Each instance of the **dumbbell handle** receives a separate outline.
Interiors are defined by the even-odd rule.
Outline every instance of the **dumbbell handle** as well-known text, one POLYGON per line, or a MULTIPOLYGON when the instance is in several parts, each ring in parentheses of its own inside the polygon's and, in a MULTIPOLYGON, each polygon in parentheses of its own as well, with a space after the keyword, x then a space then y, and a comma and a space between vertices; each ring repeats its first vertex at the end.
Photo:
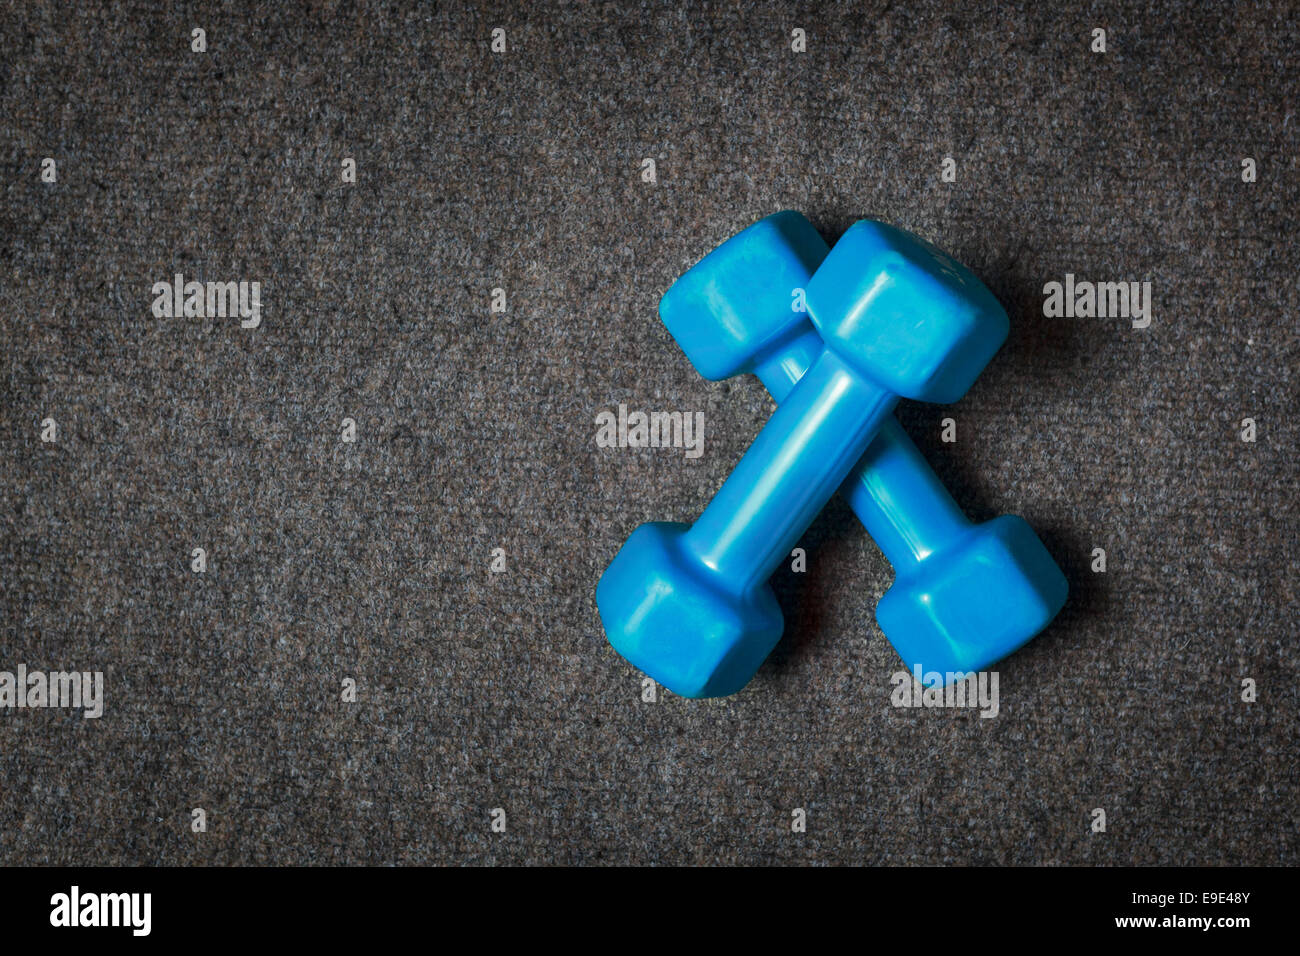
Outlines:
POLYGON ((737 595, 767 581, 868 448, 880 425, 887 421, 899 398, 848 366, 835 352, 819 345, 818 356, 784 393, 784 399, 703 513, 683 538, 684 546, 718 574, 728 589, 737 595))
MULTIPOLYGON (((966 532, 972 525, 892 414, 881 426, 862 459, 855 465, 840 490, 873 539, 900 575, 966 532)), ((794 386, 825 350, 821 337, 811 324, 786 347, 778 349, 756 369, 758 376, 778 404, 784 401, 794 386)))

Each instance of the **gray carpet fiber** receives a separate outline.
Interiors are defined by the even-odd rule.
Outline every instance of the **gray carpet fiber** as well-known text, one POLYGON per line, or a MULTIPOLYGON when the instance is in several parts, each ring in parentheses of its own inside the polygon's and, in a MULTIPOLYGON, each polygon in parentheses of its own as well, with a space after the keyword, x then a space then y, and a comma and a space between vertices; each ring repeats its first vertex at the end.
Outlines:
POLYGON ((105 712, 96 720, 68 708, 0 709, 0 863, 148 864, 621 863, 1295 864, 1300 853, 1297 535, 1298 21, 1292 3, 954 6, 937 0, 914 5, 436 4, 6 4, 0 14, 0 669, 102 671, 105 712), (944 246, 986 282, 1012 315, 1011 337, 966 398, 950 407, 904 403, 898 417, 973 519, 1018 512, 1036 528, 1071 580, 1070 602, 1044 635, 1000 665, 1000 714, 890 706, 897 658, 873 617, 894 572, 838 497, 805 534, 808 573, 777 573, 786 637, 745 692, 723 700, 643 699, 642 677, 607 645, 593 601, 598 576, 638 522, 696 517, 774 408, 757 380, 703 381, 657 319, 657 300, 680 273, 729 234, 782 207, 803 210, 830 242, 864 216, 896 223, 944 246), (1043 316, 1044 283, 1077 279, 1152 282, 1153 322, 1043 316), (596 415, 619 407, 705 413, 705 450, 596 447, 596 415), (179 273, 188 280, 261 282, 261 320, 154 316, 152 286, 179 273))

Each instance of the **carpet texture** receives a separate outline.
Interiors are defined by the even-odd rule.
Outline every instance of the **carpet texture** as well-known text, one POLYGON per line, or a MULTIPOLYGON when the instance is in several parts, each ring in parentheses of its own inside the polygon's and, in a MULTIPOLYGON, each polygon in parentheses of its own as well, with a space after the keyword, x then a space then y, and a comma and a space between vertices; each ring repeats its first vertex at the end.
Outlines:
POLYGON ((103 716, 62 708, 0 709, 0 863, 398 863, 1295 864, 1300 856, 1296 425, 1298 348, 1297 19, 1290 3, 953 6, 930 2, 852 6, 714 4, 104 5, 7 4, 0 13, 1 670, 102 671, 103 716), (1011 337, 966 398, 952 407, 903 404, 898 417, 971 518, 1021 513, 1070 576, 1070 602, 1045 634, 1001 664, 999 714, 891 706, 898 660, 873 619, 894 572, 838 497, 804 536, 809 570, 774 579, 787 619, 785 639, 742 694, 721 700, 643 699, 642 677, 608 647, 593 603, 597 578, 637 523, 696 518, 774 408, 756 379, 700 379, 657 319, 657 300, 680 273, 730 234, 782 207, 803 210, 830 242, 860 217, 883 219, 937 242, 984 279, 1012 316, 1011 337), (598 413, 629 410, 704 412, 705 449, 596 447, 598 413), (261 322, 154 315, 154 283, 259 281, 261 322), (1044 316, 1045 283, 1150 281, 1153 320, 1044 316))

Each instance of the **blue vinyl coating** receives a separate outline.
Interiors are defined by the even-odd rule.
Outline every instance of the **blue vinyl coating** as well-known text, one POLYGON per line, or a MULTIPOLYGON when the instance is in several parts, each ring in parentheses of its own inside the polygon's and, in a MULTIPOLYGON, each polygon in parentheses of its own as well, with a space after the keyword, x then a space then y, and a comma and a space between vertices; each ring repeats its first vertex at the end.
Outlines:
MULTIPOLYGON (((890 414, 898 395, 955 400, 965 390, 1008 334, 1007 315, 981 282, 929 244, 884 224, 863 222, 853 226, 828 257, 818 233, 798 213, 786 212, 765 219, 722 245, 679 279, 661 302, 660 316, 698 370, 710 378, 758 370, 781 404, 693 528, 657 522, 637 529, 613 560, 597 587, 597 603, 609 640, 630 661, 680 696, 701 697, 731 693, 743 687, 780 637, 784 622, 766 581, 834 490, 849 477, 881 428, 901 434, 890 414), (821 337, 794 307, 802 290, 821 337)), ((909 628, 928 595, 912 587, 890 616, 909 628)), ((950 575, 962 582, 997 558, 980 549, 967 562, 956 561, 950 575)), ((897 524, 897 510, 886 506, 871 516, 886 529, 897 524)), ((890 457, 880 467, 889 475, 901 466, 890 457)), ((1009 534, 1007 548, 1024 543, 1009 534)), ((951 503, 931 474, 930 483, 951 503)))
POLYGON ((901 396, 928 402, 952 403, 965 394, 1009 333, 1009 317, 980 279, 929 242, 886 224, 862 219, 849 228, 818 267, 807 284, 806 307, 824 342, 889 390, 901 396))
MULTIPOLYGON (((839 489, 896 571, 896 582, 877 607, 877 622, 910 671, 943 675, 985 670, 1041 633, 1062 608, 1068 596, 1068 581, 1029 523, 1012 514, 973 527, 899 423, 892 416, 884 421, 867 451, 839 489), (965 556, 959 561, 943 556, 950 552, 965 556), (963 585, 955 586, 948 579, 960 579, 963 585)), ((805 322, 805 332, 789 339, 789 347, 759 368, 758 375, 779 403, 820 354, 823 344, 811 325, 805 322)))

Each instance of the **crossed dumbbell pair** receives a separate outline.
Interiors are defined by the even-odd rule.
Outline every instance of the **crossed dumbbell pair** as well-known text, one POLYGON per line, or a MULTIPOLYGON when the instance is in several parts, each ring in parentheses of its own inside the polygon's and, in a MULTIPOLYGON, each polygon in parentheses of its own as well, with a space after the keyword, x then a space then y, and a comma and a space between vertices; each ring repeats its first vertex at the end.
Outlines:
POLYGON ((610 642, 629 661, 678 695, 701 698, 735 693, 746 684, 783 634, 783 617, 768 580, 838 487, 896 569, 896 582, 877 605, 877 621, 909 668, 945 676, 982 670, 1028 641, 1052 619, 1065 601, 1068 582, 1030 526, 1018 516, 1003 516, 976 526, 968 521, 891 414, 900 397, 950 404, 963 396, 1008 335, 1009 317, 976 276, 929 243, 894 227, 865 219, 852 226, 831 250, 804 216, 788 210, 763 219, 718 247, 677 281, 659 304, 661 319, 700 373, 712 380, 755 371, 779 406, 694 526, 654 521, 636 529, 605 572, 597 588, 597 605, 610 642), (799 289, 807 312, 797 311, 799 289))

